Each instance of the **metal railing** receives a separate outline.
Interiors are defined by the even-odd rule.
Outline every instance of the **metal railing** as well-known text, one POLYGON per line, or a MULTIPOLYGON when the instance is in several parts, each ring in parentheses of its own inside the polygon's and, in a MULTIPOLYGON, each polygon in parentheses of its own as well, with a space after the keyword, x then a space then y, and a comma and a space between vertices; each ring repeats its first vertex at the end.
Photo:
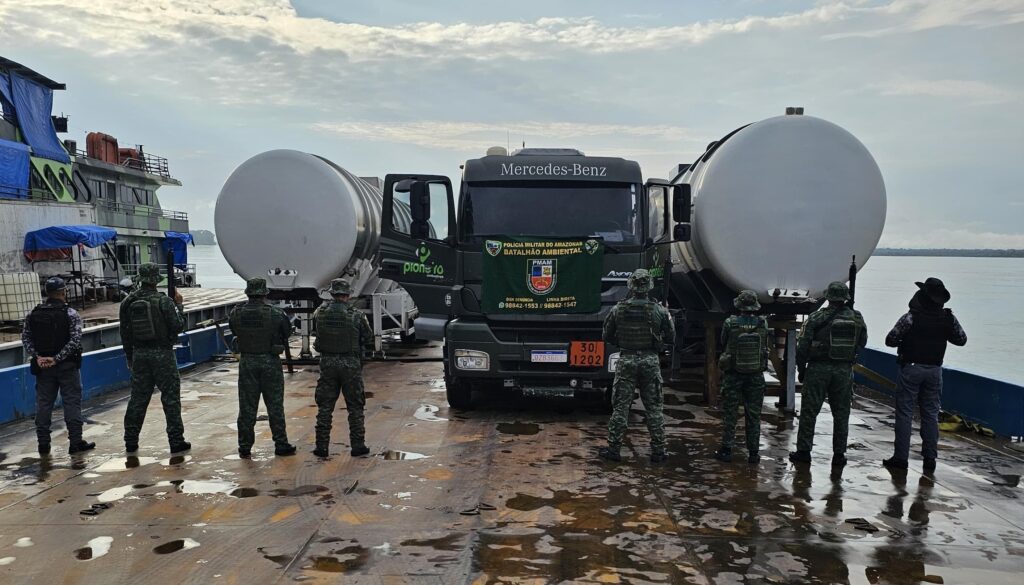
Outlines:
POLYGON ((135 215, 153 217, 160 217, 175 220, 188 221, 188 214, 185 212, 153 207, 149 206, 105 200, 100 200, 96 205, 108 211, 125 213, 131 215, 135 215))
MULTIPOLYGON (((169 164, 166 158, 146 153, 140 151, 138 157, 127 158, 119 163, 122 166, 138 170, 168 179, 173 178, 169 172, 169 164)), ((102 160, 90 157, 86 151, 76 150, 74 154, 76 157, 89 158, 96 160, 102 160)), ((109 161, 101 161, 110 164, 109 161)))
MULTIPOLYGON (((190 287, 196 285, 196 265, 189 263, 184 271, 176 268, 176 286, 190 287)), ((129 264, 121 263, 120 268, 122 276, 126 276, 133 279, 138 273, 139 268, 142 264, 129 264)), ((160 271, 161 278, 166 282, 167 274, 166 265, 160 264, 160 271)))

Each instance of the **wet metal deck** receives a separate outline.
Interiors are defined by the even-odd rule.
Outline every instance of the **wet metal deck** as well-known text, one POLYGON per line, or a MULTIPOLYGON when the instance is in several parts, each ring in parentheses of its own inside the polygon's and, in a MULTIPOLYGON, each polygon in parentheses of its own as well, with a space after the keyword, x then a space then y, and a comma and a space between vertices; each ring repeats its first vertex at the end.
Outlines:
MULTIPOLYGON (((619 465, 597 463, 591 454, 604 435, 605 416, 591 412, 563 414, 517 401, 458 415, 447 410, 437 362, 374 363, 367 367, 368 441, 375 456, 354 460, 347 455, 344 410, 336 416, 334 455, 325 463, 308 454, 313 433, 315 371, 302 371, 288 377, 287 411, 290 438, 302 448, 295 458, 274 458, 267 424, 260 421, 254 460, 240 461, 235 454, 235 364, 208 364, 186 375, 183 388, 184 416, 193 451, 182 457, 168 458, 158 399, 152 403, 139 457, 125 460, 119 448, 125 393, 116 393, 90 408, 86 435, 100 444, 96 451, 70 460, 61 442, 50 463, 38 461, 31 426, 24 422, 0 430, 0 582, 5 583, 348 583, 876 583, 1019 584, 1024 566, 1024 505, 1020 455, 956 436, 942 436, 940 465, 933 477, 922 476, 919 459, 906 474, 893 474, 877 465, 891 447, 892 410, 860 398, 851 423, 851 463, 841 475, 830 476, 827 453, 808 469, 795 469, 784 457, 793 439, 793 420, 765 415, 762 464, 724 466, 709 459, 719 432, 719 414, 698 405, 699 395, 668 388, 665 401, 672 464, 650 468, 641 411, 634 412, 627 461, 619 465)), ((831 421, 826 408, 819 422, 820 444, 828 446, 831 421)), ((421 357, 438 349, 420 348, 421 357)))

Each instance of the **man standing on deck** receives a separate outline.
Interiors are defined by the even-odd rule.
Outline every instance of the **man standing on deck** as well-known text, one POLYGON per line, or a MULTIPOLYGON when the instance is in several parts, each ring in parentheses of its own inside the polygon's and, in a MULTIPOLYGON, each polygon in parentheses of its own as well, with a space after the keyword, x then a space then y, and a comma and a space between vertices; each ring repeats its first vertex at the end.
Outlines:
POLYGON ((934 472, 936 465, 938 433, 938 417, 941 405, 942 379, 942 364, 948 342, 963 347, 967 341, 966 334, 951 310, 943 307, 952 297, 940 279, 931 277, 922 282, 915 283, 919 289, 909 303, 909 311, 900 318, 887 336, 885 342, 888 347, 897 347, 900 372, 897 382, 895 440, 894 455, 882 462, 887 468, 908 469, 911 428, 914 406, 919 408, 921 420, 922 453, 925 472, 934 472))
POLYGON ((239 456, 244 459, 251 459, 251 449, 255 441, 254 429, 261 395, 266 406, 276 455, 281 456, 295 455, 296 448, 288 442, 284 409, 284 379, 279 355, 283 351, 291 334, 291 323, 283 311, 266 303, 266 297, 269 293, 265 279, 255 278, 247 280, 245 293, 249 299, 247 303, 232 310, 229 316, 229 324, 240 354, 238 386, 239 400, 239 413, 237 421, 239 456))
POLYGON ((867 345, 867 330, 862 315, 847 305, 850 299, 849 287, 841 282, 831 282, 826 291, 828 306, 815 311, 804 323, 797 343, 796 358, 800 381, 803 382, 797 445, 797 450, 789 455, 790 462, 799 463, 810 462, 816 420, 824 400, 828 399, 833 418, 833 467, 845 467, 849 417, 853 393, 852 370, 859 350, 867 345))
POLYGON ((646 269, 638 269, 628 278, 628 287, 633 296, 618 303, 609 314, 604 323, 603 340, 620 348, 620 356, 617 363, 613 385, 613 411, 608 424, 608 446, 600 449, 598 455, 606 460, 621 461, 620 449, 628 424, 629 410, 638 387, 646 412, 645 421, 651 436, 651 463, 661 463, 667 459, 662 413, 663 400, 661 383, 660 352, 666 340, 671 342, 675 335, 671 316, 663 306, 648 298, 649 291, 653 289, 653 279, 646 269))
POLYGON ((333 412, 340 393, 344 398, 348 414, 350 441, 350 454, 354 457, 368 454, 369 450, 365 443, 364 413, 365 397, 362 376, 362 355, 373 348, 373 334, 365 315, 358 309, 350 304, 351 285, 343 279, 335 279, 331 281, 330 293, 333 299, 313 312, 316 331, 315 349, 320 353, 320 376, 315 393, 315 399, 318 409, 315 431, 316 435, 316 446, 313 452, 318 457, 328 457, 333 412))
POLYGON ((49 455, 51 447, 51 431, 52 411, 59 392, 62 400, 64 417, 69 439, 69 454, 92 450, 96 444, 82 439, 83 421, 81 412, 82 390, 80 371, 82 359, 82 320, 78 313, 66 304, 66 288, 64 280, 59 277, 50 277, 45 284, 46 300, 33 309, 26 317, 22 337, 24 351, 31 361, 30 369, 36 380, 36 410, 35 423, 40 457, 49 455))
POLYGON ((746 445, 748 453, 748 463, 755 464, 760 461, 759 450, 761 414, 765 389, 764 373, 767 368, 768 356, 771 346, 769 331, 766 319, 755 314, 761 308, 756 293, 751 290, 742 290, 733 302, 740 315, 728 317, 723 326, 721 337, 725 349, 719 361, 720 366, 724 373, 721 388, 724 400, 722 447, 713 456, 724 463, 731 461, 738 407, 742 404, 744 408, 746 445))
POLYGON ((184 328, 183 298, 176 290, 173 300, 157 290, 157 284, 161 281, 160 266, 152 263, 140 265, 137 278, 140 288, 128 296, 121 304, 119 312, 121 338, 131 377, 131 391, 124 421, 124 439, 127 452, 132 453, 138 450, 139 437, 154 387, 159 388, 171 454, 188 450, 192 447, 184 438, 180 399, 180 379, 173 345, 184 328))

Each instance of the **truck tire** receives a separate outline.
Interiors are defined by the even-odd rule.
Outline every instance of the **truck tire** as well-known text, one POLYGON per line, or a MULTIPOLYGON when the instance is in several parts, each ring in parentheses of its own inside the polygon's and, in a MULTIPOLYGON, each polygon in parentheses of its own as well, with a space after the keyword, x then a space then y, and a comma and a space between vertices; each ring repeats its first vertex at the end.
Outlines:
POLYGON ((445 379, 447 401, 451 408, 459 410, 472 410, 472 387, 464 380, 453 377, 449 377, 445 379))

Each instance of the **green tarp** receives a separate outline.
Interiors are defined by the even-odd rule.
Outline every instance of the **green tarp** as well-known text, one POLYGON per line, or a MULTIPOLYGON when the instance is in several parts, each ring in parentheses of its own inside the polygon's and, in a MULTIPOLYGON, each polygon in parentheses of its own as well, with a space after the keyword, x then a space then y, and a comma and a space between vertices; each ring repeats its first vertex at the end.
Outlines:
POLYGON ((483 290, 483 309, 485 313, 509 314, 522 313, 592 313, 600 310, 600 299, 604 246, 601 240, 588 238, 574 239, 554 239, 499 237, 485 240, 482 258, 483 290))

